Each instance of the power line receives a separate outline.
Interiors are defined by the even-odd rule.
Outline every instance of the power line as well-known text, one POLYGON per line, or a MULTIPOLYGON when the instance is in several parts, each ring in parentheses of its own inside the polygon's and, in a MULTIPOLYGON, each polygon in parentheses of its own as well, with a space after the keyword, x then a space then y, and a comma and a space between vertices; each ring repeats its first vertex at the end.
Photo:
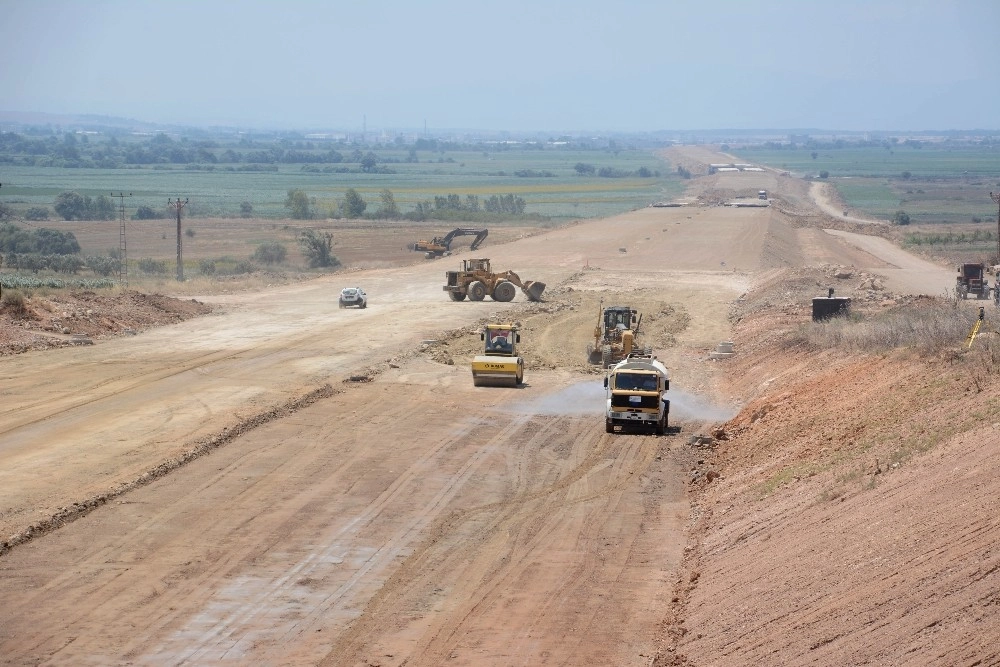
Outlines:
POLYGON ((182 240, 181 217, 181 212, 184 206, 188 204, 187 197, 182 203, 178 196, 175 202, 171 202, 168 198, 168 206, 176 211, 177 231, 177 280, 182 283, 183 281, 182 240))
MULTIPOLYGON (((126 226, 126 220, 124 202, 125 194, 120 192, 118 195, 111 193, 112 198, 116 197, 119 198, 120 228, 119 267, 119 283, 122 289, 127 289, 128 285, 127 266, 126 226)), ((126 196, 131 197, 131 192, 126 196)))

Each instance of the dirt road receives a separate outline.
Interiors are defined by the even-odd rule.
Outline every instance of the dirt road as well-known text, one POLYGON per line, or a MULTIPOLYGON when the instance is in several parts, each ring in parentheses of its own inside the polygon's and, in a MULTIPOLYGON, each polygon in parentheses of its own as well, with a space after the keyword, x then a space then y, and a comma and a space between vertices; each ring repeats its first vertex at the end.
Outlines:
POLYGON ((377 665, 650 664, 659 649, 685 543, 689 509, 685 488, 693 456, 686 439, 736 411, 717 391, 720 368, 707 359, 717 342, 729 338, 729 306, 762 272, 786 266, 836 264, 885 267, 870 251, 814 229, 795 229, 771 209, 646 208, 612 219, 587 222, 489 249, 494 265, 549 284, 544 303, 449 302, 442 291, 443 272, 463 255, 419 265, 351 273, 252 294, 199 298, 218 307, 215 314, 130 338, 0 360, 5 408, 0 418, 0 534, 10 547, 0 559, 0 659, 5 664, 282 664, 377 665), (584 359, 601 300, 638 306, 649 338, 672 373, 674 436, 604 434, 601 377, 584 359), (478 344, 477 324, 495 314, 521 320, 527 368, 524 388, 473 388, 467 365, 478 344), (346 284, 362 284, 371 298, 367 310, 338 310, 335 295, 346 284))

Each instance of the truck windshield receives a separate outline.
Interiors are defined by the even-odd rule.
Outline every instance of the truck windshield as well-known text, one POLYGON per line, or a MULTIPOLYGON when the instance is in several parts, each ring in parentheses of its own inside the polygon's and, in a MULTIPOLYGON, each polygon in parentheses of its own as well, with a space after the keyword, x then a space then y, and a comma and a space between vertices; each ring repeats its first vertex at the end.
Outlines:
POLYGON ((624 372, 620 372, 615 374, 614 388, 620 390, 657 391, 657 376, 650 373, 624 372))

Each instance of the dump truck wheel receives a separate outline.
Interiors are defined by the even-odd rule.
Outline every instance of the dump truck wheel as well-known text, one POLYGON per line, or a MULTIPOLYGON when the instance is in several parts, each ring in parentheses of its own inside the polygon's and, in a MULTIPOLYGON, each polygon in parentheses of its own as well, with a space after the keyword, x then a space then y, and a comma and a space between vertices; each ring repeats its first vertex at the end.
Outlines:
POLYGON ((482 301, 486 295, 486 285, 480 281, 474 281, 469 284, 467 292, 471 301, 482 301))
POLYGON ((482 386, 482 383, 480 379, 474 373, 473 376, 473 385, 477 387, 482 386))
POLYGON ((502 302, 507 302, 512 301, 516 294, 516 288, 510 281, 502 280, 495 285, 492 297, 495 301, 502 302))
POLYGON ((451 300, 457 302, 464 301, 466 295, 462 293, 456 292, 449 292, 449 296, 451 300))

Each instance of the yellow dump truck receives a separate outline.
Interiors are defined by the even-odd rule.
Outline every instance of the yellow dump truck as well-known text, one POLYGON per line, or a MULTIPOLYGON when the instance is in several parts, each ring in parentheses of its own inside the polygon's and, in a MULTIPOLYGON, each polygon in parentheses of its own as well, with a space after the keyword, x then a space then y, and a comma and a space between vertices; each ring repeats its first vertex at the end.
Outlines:
POLYGON ((518 355, 517 348, 520 338, 517 326, 511 323, 486 324, 480 335, 484 343, 484 353, 474 357, 471 367, 474 386, 504 386, 515 387, 522 384, 524 375, 524 359, 518 355))

